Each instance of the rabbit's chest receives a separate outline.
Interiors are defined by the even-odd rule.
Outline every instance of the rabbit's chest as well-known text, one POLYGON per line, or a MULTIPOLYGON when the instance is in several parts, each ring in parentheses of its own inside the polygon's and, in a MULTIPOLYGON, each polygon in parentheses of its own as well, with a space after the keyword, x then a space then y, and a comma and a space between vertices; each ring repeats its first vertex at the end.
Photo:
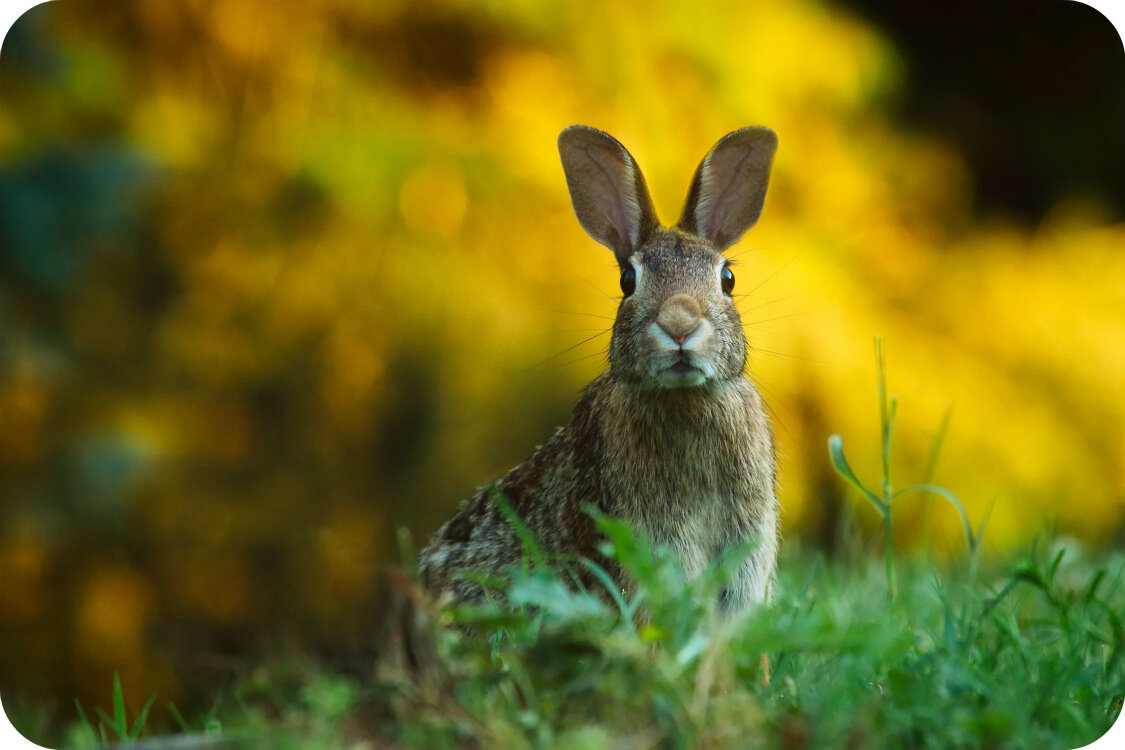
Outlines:
POLYGON ((748 381, 740 380, 720 389, 634 395, 621 389, 608 391, 602 406, 602 437, 598 457, 597 492, 609 512, 649 532, 655 542, 668 545, 678 552, 689 573, 699 572, 723 549, 758 535, 776 534, 776 507, 772 440, 759 398, 748 381))
POLYGON ((755 482, 755 472, 749 469, 747 462, 731 456, 701 455, 685 448, 674 455, 663 454, 653 460, 640 463, 637 471, 623 470, 618 475, 622 514, 649 533, 655 542, 667 545, 676 551, 689 575, 699 573, 722 550, 753 535, 760 524, 755 520, 762 515, 760 508, 773 499, 769 480, 755 482))
POLYGON ((675 513, 649 520, 650 532, 656 541, 667 545, 676 551, 688 576, 694 576, 700 572, 724 549, 737 541, 736 529, 745 529, 746 525, 732 498, 719 495, 707 497, 699 496, 687 499, 680 513, 675 513))

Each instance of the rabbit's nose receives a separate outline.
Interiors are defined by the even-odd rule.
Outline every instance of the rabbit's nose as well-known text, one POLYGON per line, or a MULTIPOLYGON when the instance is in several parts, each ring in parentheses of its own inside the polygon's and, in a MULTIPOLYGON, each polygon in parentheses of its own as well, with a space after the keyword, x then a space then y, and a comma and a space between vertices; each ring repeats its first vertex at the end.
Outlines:
POLYGON ((681 294, 672 297, 665 301, 656 320, 657 325, 678 345, 682 346, 687 339, 699 328, 702 316, 702 309, 693 296, 681 294))

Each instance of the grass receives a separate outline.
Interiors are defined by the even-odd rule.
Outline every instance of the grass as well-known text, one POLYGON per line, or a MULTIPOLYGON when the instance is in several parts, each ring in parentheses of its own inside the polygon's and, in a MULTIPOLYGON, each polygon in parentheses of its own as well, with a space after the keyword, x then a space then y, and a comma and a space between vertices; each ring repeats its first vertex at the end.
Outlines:
POLYGON ((119 674, 114 672, 112 694, 113 702, 113 716, 110 716, 100 709, 95 709, 96 714, 100 719, 96 732, 81 704, 75 699, 75 705, 79 718, 85 744, 108 744, 111 735, 119 743, 129 743, 135 740, 145 725, 155 695, 150 696, 133 722, 131 728, 126 713, 124 695, 119 674))
MULTIPOLYGON (((196 734, 259 741, 270 747, 352 747, 371 737, 404 747, 620 748, 820 748, 1075 748, 1104 734, 1120 710, 1125 687, 1122 659, 1123 557, 1093 554, 1072 543, 1042 544, 996 570, 988 569, 974 588, 962 571, 940 570, 920 557, 899 560, 898 596, 888 600, 884 567, 875 559, 843 566, 793 544, 786 545, 777 601, 735 626, 719 618, 712 603, 725 575, 720 564, 698 580, 686 583, 676 560, 609 519, 600 519, 611 539, 611 551, 638 578, 638 587, 613 608, 594 595, 571 591, 568 580, 545 570, 514 571, 507 590, 514 609, 485 606, 442 611, 439 617, 477 635, 466 639, 449 629, 437 630, 442 679, 420 685, 410 674, 389 675, 376 685, 308 668, 305 673, 251 678, 235 688, 243 697, 227 701, 208 734, 199 720, 189 728, 196 734), (771 682, 763 687, 760 656, 770 654, 771 682), (627 613, 644 605, 648 619, 639 627, 627 613)), ((87 747, 102 744, 85 736, 73 745, 87 747)))
POLYGON ((791 544, 786 551, 778 600, 737 625, 719 618, 713 606, 728 566, 720 562, 698 580, 686 581, 676 559, 612 520, 597 518, 608 537, 607 552, 624 564, 639 584, 612 608, 592 594, 577 593, 558 575, 544 571, 514 571, 507 593, 515 611, 487 606, 445 611, 446 620, 477 633, 477 638, 450 637, 443 642, 443 661, 451 675, 446 692, 418 693, 406 680, 394 689, 397 711, 389 732, 398 742, 411 747, 755 747, 1068 748, 1082 746, 1104 733, 1120 710, 1123 692, 1121 558, 1098 558, 1075 546, 1041 545, 977 583, 963 571, 942 571, 918 558, 903 561, 896 598, 886 596, 886 569, 872 561, 852 567, 833 563, 791 544), (770 653, 773 673, 769 686, 762 685, 760 654, 770 653), (629 615, 642 605, 649 615, 639 628, 629 615))
POLYGON ((884 350, 881 338, 877 336, 875 342, 881 429, 881 459, 882 473, 879 494, 867 488, 854 473, 845 457, 842 438, 833 434, 828 441, 829 454, 834 470, 871 502, 884 521, 884 560, 888 597, 893 600, 896 594, 892 513, 892 505, 896 499, 914 493, 932 493, 948 500, 960 517, 968 549, 971 579, 976 575, 980 545, 991 510, 991 504, 975 533, 963 504, 953 492, 930 481, 949 427, 948 410, 935 439, 925 481, 899 490, 893 488, 890 468, 891 446, 898 401, 896 396, 888 399, 884 350))
MULTIPOLYGON (((839 436, 829 442, 829 459, 841 474, 885 519, 882 562, 862 553, 831 561, 791 540, 784 545, 775 601, 734 622, 717 613, 718 592, 754 542, 726 551, 703 575, 689 581, 675 556, 616 520, 589 510, 605 537, 604 552, 622 565, 636 584, 622 593, 598 566, 581 560, 606 590, 584 591, 555 566, 498 493, 493 497, 521 535, 526 559, 507 576, 482 581, 507 601, 431 612, 422 606, 407 626, 433 650, 414 650, 403 668, 380 671, 378 680, 358 680, 309 668, 280 679, 258 677, 233 687, 234 699, 191 725, 176 714, 182 730, 280 747, 571 748, 1076 748, 1097 739, 1114 722, 1125 696, 1124 557, 1120 552, 1094 552, 1064 538, 1044 541, 1005 561, 981 561, 979 552, 988 514, 975 530, 955 493, 928 480, 896 491, 891 481, 891 441, 898 401, 888 397, 881 344, 877 341, 883 454, 879 487, 873 491, 850 469, 839 436), (941 566, 920 556, 896 557, 891 532, 892 509, 906 496, 925 492, 945 498, 962 519, 966 541, 965 559, 941 566), (765 685, 761 654, 769 654, 771 676, 765 685)), ((114 715, 101 712, 98 732, 80 708, 72 745, 93 746, 142 734, 147 708, 129 725, 119 682, 114 680, 114 715)), ((944 426, 930 462, 935 465, 944 426)))

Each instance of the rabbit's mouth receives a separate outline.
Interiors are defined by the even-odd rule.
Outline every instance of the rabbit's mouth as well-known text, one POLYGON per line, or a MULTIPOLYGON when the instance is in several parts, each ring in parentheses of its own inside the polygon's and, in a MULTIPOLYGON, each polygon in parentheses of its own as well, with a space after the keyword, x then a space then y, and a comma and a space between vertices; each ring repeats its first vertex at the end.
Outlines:
POLYGON ((708 373, 690 359, 681 355, 673 363, 659 371, 659 385, 664 388, 673 388, 690 387, 702 385, 708 379, 708 373))
POLYGON ((698 372, 699 370, 686 359, 680 359, 670 366, 668 370, 677 375, 686 375, 694 371, 698 372))

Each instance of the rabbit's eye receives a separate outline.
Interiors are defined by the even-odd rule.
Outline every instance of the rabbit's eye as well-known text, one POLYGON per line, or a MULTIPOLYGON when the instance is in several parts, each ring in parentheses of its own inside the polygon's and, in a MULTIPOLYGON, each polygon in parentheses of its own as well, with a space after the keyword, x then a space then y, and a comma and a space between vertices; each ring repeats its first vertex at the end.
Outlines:
POLYGON ((723 293, 729 295, 732 293, 735 283, 735 277, 729 266, 725 266, 721 273, 721 285, 723 293))
POLYGON ((634 293, 636 285, 636 275, 635 270, 631 265, 623 270, 620 280, 620 287, 625 297, 629 297, 634 293))

